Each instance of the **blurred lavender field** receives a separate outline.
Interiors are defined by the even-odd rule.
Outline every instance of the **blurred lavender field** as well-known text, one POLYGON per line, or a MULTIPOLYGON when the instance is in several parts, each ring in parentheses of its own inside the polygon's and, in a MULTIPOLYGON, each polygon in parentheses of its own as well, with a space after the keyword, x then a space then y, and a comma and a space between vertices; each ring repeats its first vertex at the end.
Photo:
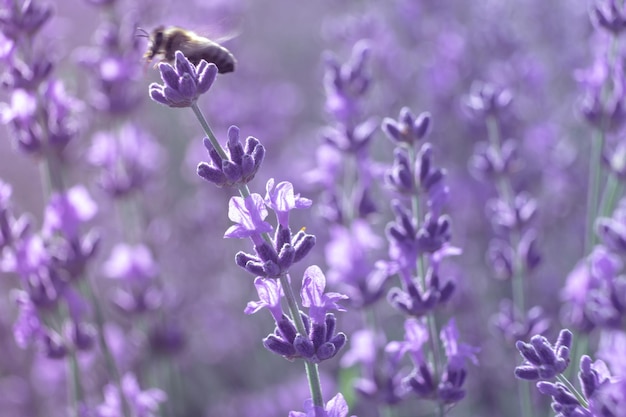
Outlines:
POLYGON ((223 0, 178 2, 163 0, 0 0, 0 274, 0 416, 183 417, 209 416, 526 416, 626 417, 626 200, 622 201, 626 171, 624 127, 626 8, 621 0, 499 2, 452 0, 319 1, 315 2, 223 0), (170 70, 143 62, 148 39, 137 35, 161 25, 183 27, 223 43, 237 58, 235 73, 214 75, 214 66, 187 67, 181 57, 170 70), (200 108, 227 154, 219 154, 193 115, 200 108), (292 315, 287 276, 303 314, 292 315))

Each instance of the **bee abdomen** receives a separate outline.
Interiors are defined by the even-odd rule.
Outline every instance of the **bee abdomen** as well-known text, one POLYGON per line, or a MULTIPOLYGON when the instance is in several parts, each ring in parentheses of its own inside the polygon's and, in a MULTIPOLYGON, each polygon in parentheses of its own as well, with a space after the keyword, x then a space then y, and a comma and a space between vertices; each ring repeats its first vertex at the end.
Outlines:
POLYGON ((230 51, 219 45, 215 44, 187 57, 196 67, 202 59, 210 63, 214 63, 217 67, 219 73, 227 73, 234 72, 236 60, 230 51))

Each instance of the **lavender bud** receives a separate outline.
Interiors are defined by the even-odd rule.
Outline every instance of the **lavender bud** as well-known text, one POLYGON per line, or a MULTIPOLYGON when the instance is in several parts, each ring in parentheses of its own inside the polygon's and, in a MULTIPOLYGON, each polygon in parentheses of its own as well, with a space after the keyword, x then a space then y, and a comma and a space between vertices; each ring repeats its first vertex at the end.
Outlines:
POLYGON ((281 270, 288 270, 291 265, 293 264, 295 256, 295 250, 291 245, 287 244, 288 245, 284 245, 278 256, 278 264, 281 270))
POLYGON ((293 343, 297 334, 297 330, 295 326, 291 320, 287 318, 284 314, 279 322, 277 322, 277 326, 278 330, 283 338, 290 343, 293 343))
POLYGON ((307 234, 296 242, 294 244, 295 251, 293 263, 298 262, 304 258, 310 251, 315 245, 316 241, 316 236, 307 234))
POLYGON ((263 341, 264 347, 274 353, 287 358, 290 358, 295 356, 297 352, 293 345, 290 343, 288 343, 278 337, 274 335, 268 335, 263 341))
POLYGON ((327 335, 326 328, 325 324, 314 323, 310 336, 310 338, 315 348, 318 349, 321 345, 327 341, 327 335))
POLYGON ((331 358, 336 355, 336 350, 335 346, 331 343, 324 343, 323 345, 318 348, 316 354, 320 361, 323 361, 331 358))
POLYGON ((315 347, 312 341, 306 337, 298 334, 293 342, 293 346, 298 354, 305 358, 310 359, 315 355, 315 347))

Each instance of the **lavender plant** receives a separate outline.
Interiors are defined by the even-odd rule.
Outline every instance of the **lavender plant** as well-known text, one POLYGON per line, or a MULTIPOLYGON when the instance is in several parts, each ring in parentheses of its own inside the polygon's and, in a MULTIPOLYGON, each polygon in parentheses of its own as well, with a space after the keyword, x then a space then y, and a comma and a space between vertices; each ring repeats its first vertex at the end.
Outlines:
POLYGON ((342 399, 337 396, 327 404, 323 401, 317 365, 321 362, 331 358, 345 345, 346 337, 344 333, 335 333, 336 319, 331 310, 343 310, 336 302, 347 297, 337 293, 325 293, 325 278, 318 266, 311 266, 305 271, 301 293, 302 306, 309 309, 308 314, 301 312, 292 288, 289 268, 304 258, 314 246, 315 237, 301 230, 293 235, 289 226, 289 214, 292 209, 308 207, 312 203, 294 193, 291 183, 283 182, 275 185, 273 179, 268 180, 265 198, 249 192, 247 184, 259 171, 265 152, 263 146, 253 136, 247 139, 245 149, 239 138, 237 127, 230 127, 226 152, 217 140, 197 104, 198 97, 209 90, 217 75, 217 67, 202 60, 197 67, 193 66, 181 52, 177 51, 174 66, 162 62, 159 67, 164 84, 151 84, 150 95, 155 101, 173 108, 191 107, 208 137, 203 140, 213 163, 204 162, 198 163, 198 175, 217 186, 237 186, 240 196, 231 197, 228 211, 230 220, 236 223, 225 232, 225 238, 250 238, 254 245, 254 254, 239 252, 236 256, 236 264, 258 277, 254 280, 261 301, 248 303, 247 313, 251 314, 264 307, 269 308, 276 323, 276 331, 265 339, 263 344, 269 350, 289 360, 303 358, 311 392, 311 405, 307 405, 308 413, 339 416, 336 403, 342 399), (274 227, 265 221, 269 209, 275 213, 278 226, 274 227), (284 314, 280 303, 284 296, 290 316, 284 314))

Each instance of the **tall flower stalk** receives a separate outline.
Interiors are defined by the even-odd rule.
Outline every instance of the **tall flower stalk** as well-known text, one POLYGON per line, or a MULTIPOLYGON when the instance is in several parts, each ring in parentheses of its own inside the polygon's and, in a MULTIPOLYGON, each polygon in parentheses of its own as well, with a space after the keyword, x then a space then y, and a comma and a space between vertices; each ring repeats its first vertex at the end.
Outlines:
POLYGON ((29 228, 11 238, 12 245, 4 250, 5 268, 21 277, 22 290, 16 292, 15 298, 20 309, 20 316, 15 326, 15 335, 22 348, 31 343, 40 344, 48 357, 67 360, 71 391, 69 403, 72 415, 77 416, 86 405, 78 353, 82 350, 90 350, 93 345, 93 331, 85 319, 86 302, 80 288, 85 283, 88 263, 95 253, 98 239, 95 235, 81 232, 84 223, 93 218, 98 209, 82 186, 68 188, 64 176, 66 146, 77 136, 77 126, 74 113, 79 107, 78 102, 67 94, 61 81, 53 77, 54 64, 37 42, 39 32, 53 14, 52 7, 36 1, 8 1, 0 6, 0 30, 12 45, 9 55, 5 57, 4 86, 11 90, 11 103, 4 106, 4 122, 10 124, 16 148, 41 164, 41 179, 47 203, 42 230, 38 233, 29 228))
MULTIPOLYGON (((488 257, 495 276, 511 282, 510 292, 513 299, 501 301, 500 312, 492 318, 494 324, 508 342, 547 330, 548 321, 544 316, 540 307, 536 306, 531 309, 527 307, 528 280, 532 271, 539 265, 540 257, 536 246, 537 234, 532 225, 537 212, 537 201, 525 191, 516 190, 513 185, 513 177, 517 174, 521 165, 517 143, 511 139, 504 141, 501 127, 502 121, 510 107, 513 97, 510 91, 490 84, 475 83, 465 101, 466 108, 472 116, 486 127, 488 139, 478 143, 470 164, 473 173, 481 179, 492 182, 498 195, 487 204, 488 217, 497 236, 490 243, 488 257)), ((520 395, 521 416, 530 416, 532 407, 529 385, 521 383, 517 385, 520 395)))
MULTIPOLYGON (((590 18, 596 30, 594 34, 598 39, 598 55, 592 68, 577 72, 576 76, 584 89, 584 95, 579 106, 580 111, 592 129, 589 158, 589 171, 587 197, 585 243, 583 257, 587 259, 587 266, 591 275, 594 255, 598 241, 596 231, 596 223, 600 216, 609 216, 616 206, 621 186, 621 150, 623 146, 619 137, 624 121, 624 90, 625 82, 623 73, 624 57, 621 48, 620 34, 626 29, 626 13, 623 2, 612 0, 606 1, 598 0, 593 2, 590 11, 590 18)), ((588 348, 588 334, 594 328, 583 315, 577 315, 580 305, 571 299, 571 292, 566 289, 565 293, 568 324, 580 332, 574 345, 573 357, 576 362, 588 348)))
MULTIPOLYGON (((203 141, 211 161, 198 163, 198 175, 219 187, 236 187, 240 194, 231 198, 228 213, 234 224, 225 233, 225 238, 250 238, 254 246, 254 253, 239 252, 235 257, 236 264, 256 277, 255 282, 260 301, 249 303, 246 311, 249 315, 267 306, 275 321, 277 329, 262 342, 267 349, 289 360, 303 359, 311 394, 311 401, 305 405, 308 414, 331 415, 325 410, 335 410, 337 402, 346 406, 341 395, 325 404, 322 395, 318 364, 335 356, 346 343, 346 334, 336 332, 336 319, 331 310, 344 311, 337 302, 346 298, 343 294, 325 292, 325 278, 318 266, 311 266, 305 271, 300 295, 303 307, 308 307, 308 315, 301 311, 293 290, 289 269, 294 263, 299 262, 308 254, 315 244, 315 237, 302 229, 293 234, 289 225, 289 212, 294 209, 308 208, 312 202, 294 193, 292 184, 285 182, 276 183, 272 178, 267 183, 265 197, 249 191, 248 184, 258 172, 265 155, 265 149, 256 138, 248 137, 244 145, 240 140, 239 129, 233 125, 229 130, 225 150, 219 142, 197 104, 198 98, 209 90, 217 75, 217 67, 202 60, 196 68, 181 52, 177 51, 174 65, 160 63, 159 68, 164 84, 151 84, 149 93, 153 100, 173 108, 191 108, 207 136, 203 141), (277 227, 265 221, 270 209, 276 216, 277 227), (283 313, 281 304, 282 298, 286 302, 289 315, 283 313)), ((292 411, 293 416, 302 415, 292 411)))
POLYGON ((438 311, 450 301, 456 287, 452 280, 443 280, 441 265, 444 259, 461 253, 460 249, 451 245, 451 218, 443 213, 447 200, 449 189, 445 181, 445 171, 434 164, 434 146, 425 141, 432 127, 431 114, 424 112, 417 117, 407 108, 403 108, 397 120, 389 118, 383 120, 382 129, 395 145, 393 165, 386 175, 386 184, 398 196, 391 204, 396 219, 389 223, 386 230, 389 247, 388 273, 399 277, 400 286, 392 288, 387 295, 389 303, 406 316, 405 325, 405 342, 391 342, 386 348, 387 352, 401 357, 408 353, 414 365, 414 371, 405 378, 405 384, 417 397, 434 401, 437 415, 443 416, 447 414, 450 408, 465 397, 466 358, 476 363, 476 349, 459 342, 459 335, 454 318, 442 326, 438 321, 438 311))

